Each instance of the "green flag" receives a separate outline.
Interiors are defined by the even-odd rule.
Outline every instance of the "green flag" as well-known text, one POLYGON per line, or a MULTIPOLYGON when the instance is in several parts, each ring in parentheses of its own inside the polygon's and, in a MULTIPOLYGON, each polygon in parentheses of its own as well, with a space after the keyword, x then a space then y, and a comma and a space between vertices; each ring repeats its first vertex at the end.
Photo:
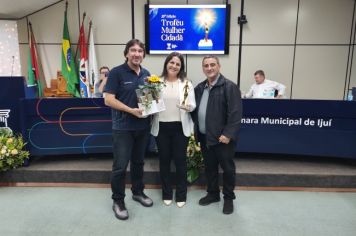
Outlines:
POLYGON ((28 71, 27 84, 26 97, 29 98, 34 98, 38 97, 37 95, 38 91, 37 90, 37 86, 35 76, 35 74, 33 70, 33 66, 31 54, 31 50, 29 47, 28 58, 28 71))
POLYGON ((31 54, 31 51, 29 47, 28 60, 28 76, 27 85, 28 87, 32 86, 36 86, 35 79, 35 75, 33 69, 31 54))
POLYGON ((67 11, 65 11, 64 22, 63 34, 62 45, 62 54, 61 52, 62 58, 62 74, 65 79, 67 83, 67 92, 71 94, 76 97, 80 97, 80 95, 77 89, 77 85, 79 81, 77 73, 71 48, 70 40, 67 22, 67 11))

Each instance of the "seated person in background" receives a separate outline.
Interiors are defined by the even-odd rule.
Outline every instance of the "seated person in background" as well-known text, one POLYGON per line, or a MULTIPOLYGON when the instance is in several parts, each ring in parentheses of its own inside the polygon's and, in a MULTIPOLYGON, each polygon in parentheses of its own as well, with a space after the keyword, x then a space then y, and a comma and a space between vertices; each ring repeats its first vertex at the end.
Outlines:
POLYGON ((109 67, 105 66, 102 66, 99 70, 99 79, 95 84, 94 93, 94 97, 103 97, 103 91, 104 87, 106 84, 108 76, 110 71, 109 67))
POLYGON ((280 83, 271 80, 265 79, 265 75, 263 70, 257 70, 254 74, 255 84, 252 85, 250 89, 244 96, 246 98, 262 98, 266 99, 281 98, 283 97, 285 92, 286 86, 280 83), (276 90, 277 91, 279 92, 275 94, 276 90))

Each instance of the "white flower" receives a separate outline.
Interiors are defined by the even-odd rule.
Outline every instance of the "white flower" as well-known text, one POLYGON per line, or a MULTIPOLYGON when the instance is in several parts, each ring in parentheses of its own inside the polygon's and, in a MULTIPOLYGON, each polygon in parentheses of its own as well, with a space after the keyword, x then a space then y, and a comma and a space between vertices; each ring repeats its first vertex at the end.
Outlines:
POLYGON ((18 150, 17 149, 13 149, 11 152, 12 155, 17 155, 18 154, 18 150))
POLYGON ((11 138, 10 137, 7 141, 8 144, 13 142, 13 139, 11 138))
POLYGON ((2 149, 1 152, 1 154, 5 154, 6 153, 6 149, 2 149))

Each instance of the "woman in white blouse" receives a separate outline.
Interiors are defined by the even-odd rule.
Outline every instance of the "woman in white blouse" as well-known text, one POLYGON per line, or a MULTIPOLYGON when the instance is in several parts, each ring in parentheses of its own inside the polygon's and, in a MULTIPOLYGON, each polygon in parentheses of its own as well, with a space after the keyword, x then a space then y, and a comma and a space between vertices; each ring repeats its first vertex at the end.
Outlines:
POLYGON ((161 78, 165 83, 165 87, 163 87, 161 96, 165 104, 166 110, 154 115, 152 124, 151 133, 156 139, 160 164, 160 173, 162 185, 162 198, 165 205, 171 205, 173 198, 173 192, 171 176, 171 159, 174 163, 176 168, 176 189, 175 200, 178 207, 182 207, 186 204, 187 190, 187 170, 186 153, 189 137, 193 132, 193 122, 190 113, 195 109, 196 105, 194 92, 194 88, 191 82, 186 79, 184 59, 180 53, 174 52, 167 56, 165 61, 161 78))

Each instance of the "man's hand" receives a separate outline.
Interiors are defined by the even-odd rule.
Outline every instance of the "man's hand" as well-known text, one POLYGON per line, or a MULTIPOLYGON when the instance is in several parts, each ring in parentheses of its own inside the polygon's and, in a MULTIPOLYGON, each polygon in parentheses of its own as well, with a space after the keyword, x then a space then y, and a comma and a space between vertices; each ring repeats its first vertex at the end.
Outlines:
POLYGON ((228 144, 230 142, 230 138, 227 137, 223 135, 222 134, 219 138, 219 142, 221 143, 228 144))
POLYGON ((139 118, 143 118, 142 111, 144 110, 137 108, 131 108, 130 113, 135 116, 139 118))
POLYGON ((103 83, 104 81, 105 85, 108 79, 108 77, 103 77, 102 80, 103 83))

